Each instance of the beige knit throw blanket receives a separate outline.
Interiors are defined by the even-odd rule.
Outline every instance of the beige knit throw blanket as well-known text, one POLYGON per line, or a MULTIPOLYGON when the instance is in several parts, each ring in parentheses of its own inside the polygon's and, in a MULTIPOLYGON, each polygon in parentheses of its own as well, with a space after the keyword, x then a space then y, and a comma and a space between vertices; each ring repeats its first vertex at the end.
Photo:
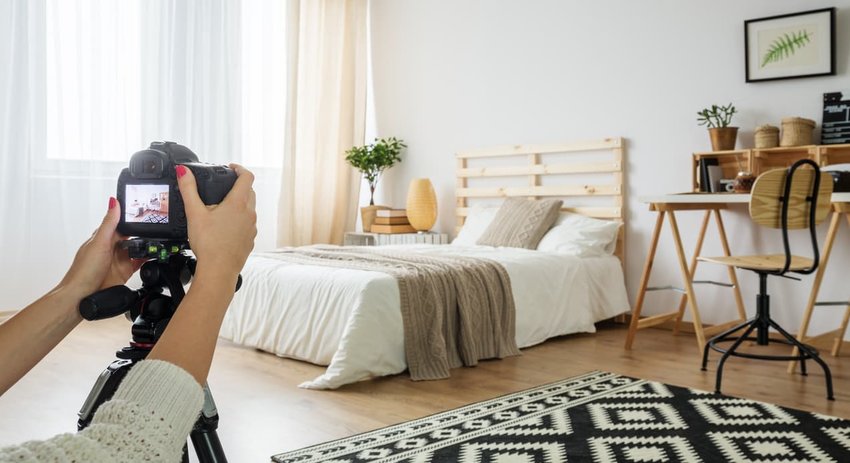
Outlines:
POLYGON ((450 368, 476 365, 480 359, 501 358, 519 354, 515 337, 515 309, 509 276, 500 264, 489 259, 453 256, 436 256, 378 248, 325 246, 312 246, 273 251, 274 258, 285 262, 382 272, 393 276, 398 282, 404 333, 405 354, 411 378, 415 380, 430 380, 448 378, 450 368))

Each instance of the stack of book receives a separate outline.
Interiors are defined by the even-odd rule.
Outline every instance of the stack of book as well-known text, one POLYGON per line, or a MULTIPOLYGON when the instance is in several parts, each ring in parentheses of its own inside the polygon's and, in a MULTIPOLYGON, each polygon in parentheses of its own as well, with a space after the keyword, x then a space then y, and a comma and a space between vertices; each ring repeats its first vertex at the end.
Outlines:
POLYGON ((410 224, 408 220, 406 210, 402 209, 392 209, 390 210, 380 210, 376 211, 376 218, 371 228, 371 232, 376 233, 388 234, 411 233, 417 232, 410 224))

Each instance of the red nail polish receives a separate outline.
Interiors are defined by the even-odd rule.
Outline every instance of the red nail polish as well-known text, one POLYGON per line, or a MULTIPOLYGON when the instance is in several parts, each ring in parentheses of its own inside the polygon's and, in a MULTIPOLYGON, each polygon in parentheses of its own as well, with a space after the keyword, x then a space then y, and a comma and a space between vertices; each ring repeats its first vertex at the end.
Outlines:
POLYGON ((117 201, 114 197, 110 197, 109 199, 108 208, 110 210, 116 206, 117 205, 117 201))
POLYGON ((181 165, 177 165, 175 168, 176 172, 178 178, 180 178, 186 174, 187 169, 185 166, 181 165))

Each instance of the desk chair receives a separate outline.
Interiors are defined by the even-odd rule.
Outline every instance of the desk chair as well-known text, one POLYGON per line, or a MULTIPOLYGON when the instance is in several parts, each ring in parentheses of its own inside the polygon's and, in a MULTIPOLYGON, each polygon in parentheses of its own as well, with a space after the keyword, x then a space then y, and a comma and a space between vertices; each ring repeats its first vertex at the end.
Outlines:
POLYGON ((831 181, 821 181, 821 173, 817 165, 812 160, 804 159, 796 162, 788 169, 771 170, 758 177, 752 189, 749 207, 750 216, 754 222, 762 226, 781 229, 785 254, 717 257, 699 257, 700 260, 752 271, 759 275, 759 291, 756 304, 756 316, 710 339, 704 347, 702 369, 706 370, 709 348, 723 354, 718 363, 715 392, 720 393, 723 367, 729 356, 779 361, 800 360, 802 374, 806 376, 805 359, 812 359, 821 366, 825 374, 828 400, 834 400, 831 372, 825 362, 820 358, 816 349, 800 342, 770 317, 769 296, 767 292, 767 277, 771 275, 798 280, 785 273, 811 274, 818 268, 819 256, 815 227, 824 220, 830 211, 831 181), (766 355, 736 351, 744 340, 756 341, 761 347, 774 341, 798 347, 798 355, 766 355), (813 258, 791 255, 788 230, 809 228, 813 258), (781 339, 770 339, 768 330, 772 327, 781 335, 781 339), (721 348, 718 343, 733 341, 729 349, 721 348), (743 329, 743 335, 733 336, 743 329), (749 336, 755 329, 756 337, 749 336))

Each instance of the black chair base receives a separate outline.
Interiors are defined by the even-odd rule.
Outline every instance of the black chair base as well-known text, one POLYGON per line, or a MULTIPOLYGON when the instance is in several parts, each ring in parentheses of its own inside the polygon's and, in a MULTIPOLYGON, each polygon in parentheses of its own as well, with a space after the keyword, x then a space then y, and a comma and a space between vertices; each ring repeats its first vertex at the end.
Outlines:
MULTIPOLYGON (((718 363, 715 392, 721 393, 722 374, 725 361, 731 356, 761 360, 780 361, 801 361, 801 375, 807 375, 805 360, 813 360, 820 365, 824 372, 825 376, 828 400, 834 400, 832 377, 829 367, 820 357, 818 351, 813 347, 799 341, 785 330, 769 316, 769 296, 763 291, 757 296, 757 312, 756 316, 711 338, 704 347, 701 371, 706 371, 709 348, 723 354, 718 363), (736 351, 745 340, 755 341, 760 345, 767 345, 771 343, 780 343, 797 347, 800 355, 772 355, 756 354, 736 351), (769 328, 773 328, 782 335, 782 339, 769 339, 769 328), (716 345, 723 342, 734 342, 728 349, 716 345), (733 336, 741 330, 745 330, 741 336, 733 336), (756 329, 757 337, 749 336, 756 329)), ((766 279, 766 274, 760 274, 761 279, 766 279)), ((766 289, 764 282, 762 287, 766 289)))

